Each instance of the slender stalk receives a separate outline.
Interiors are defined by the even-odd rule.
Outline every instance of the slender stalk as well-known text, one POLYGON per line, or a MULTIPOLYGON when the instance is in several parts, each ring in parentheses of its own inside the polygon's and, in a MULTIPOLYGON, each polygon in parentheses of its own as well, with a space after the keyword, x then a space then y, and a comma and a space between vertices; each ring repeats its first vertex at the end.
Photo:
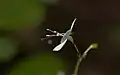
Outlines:
POLYGON ((73 41, 73 44, 78 54, 78 56, 82 56, 81 55, 75 43, 73 41))
MULTIPOLYGON (((77 75, 78 74, 79 66, 82 61, 86 56, 89 50, 90 51, 92 48, 92 46, 89 46, 82 55, 83 56, 79 55, 78 58, 74 71, 75 72, 71 75, 77 75)), ((78 49, 77 46, 76 48, 78 49)), ((75 44, 75 46, 76 46, 76 45, 75 44)))
POLYGON ((72 75, 77 75, 80 63, 81 63, 82 59, 80 56, 79 57, 76 64, 74 72, 72 75))

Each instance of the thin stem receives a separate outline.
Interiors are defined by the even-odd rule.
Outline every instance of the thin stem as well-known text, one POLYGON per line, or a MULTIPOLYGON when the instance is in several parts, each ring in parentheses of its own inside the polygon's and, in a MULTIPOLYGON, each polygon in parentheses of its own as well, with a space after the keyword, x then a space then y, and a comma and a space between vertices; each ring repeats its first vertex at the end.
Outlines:
MULTIPOLYGON (((82 55, 83 56, 79 55, 75 68, 74 73, 71 75, 77 75, 78 73, 79 66, 82 61, 86 56, 88 52, 89 51, 90 51, 92 47, 90 46, 89 46, 82 55)), ((77 48, 77 47, 76 46, 76 48, 77 48)))
POLYGON ((80 56, 79 57, 76 64, 75 69, 73 75, 77 75, 80 63, 81 63, 82 59, 80 56))
POLYGON ((73 41, 73 44, 76 50, 79 55, 77 56, 81 56, 81 54, 78 49, 75 43, 73 41))

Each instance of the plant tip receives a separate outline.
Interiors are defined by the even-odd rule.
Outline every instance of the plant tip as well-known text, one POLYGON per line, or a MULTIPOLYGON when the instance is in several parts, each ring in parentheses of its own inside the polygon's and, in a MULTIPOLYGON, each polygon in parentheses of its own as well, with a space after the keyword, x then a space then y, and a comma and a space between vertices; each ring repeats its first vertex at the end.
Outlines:
POLYGON ((94 43, 90 45, 92 49, 94 49, 98 48, 98 44, 96 43, 94 43))
POLYGON ((50 29, 45 29, 48 30, 50 29))

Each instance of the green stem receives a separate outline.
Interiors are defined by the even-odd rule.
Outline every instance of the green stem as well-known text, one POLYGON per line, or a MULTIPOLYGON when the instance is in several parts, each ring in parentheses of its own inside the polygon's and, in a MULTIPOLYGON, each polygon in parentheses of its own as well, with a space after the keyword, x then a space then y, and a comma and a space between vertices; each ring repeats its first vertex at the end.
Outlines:
MULTIPOLYGON (((90 51, 92 47, 90 46, 89 46, 82 55, 81 57, 81 53, 78 57, 78 58, 75 68, 74 73, 71 75, 77 75, 78 74, 79 66, 82 61, 86 56, 88 52, 89 51, 90 51)), ((77 48, 77 47, 76 46, 76 48, 77 48)))
POLYGON ((79 55, 80 57, 81 55, 75 43, 73 41, 73 44, 76 50, 79 55))
POLYGON ((82 62, 82 59, 79 55, 79 57, 76 64, 75 69, 73 75, 77 75, 80 63, 82 62))

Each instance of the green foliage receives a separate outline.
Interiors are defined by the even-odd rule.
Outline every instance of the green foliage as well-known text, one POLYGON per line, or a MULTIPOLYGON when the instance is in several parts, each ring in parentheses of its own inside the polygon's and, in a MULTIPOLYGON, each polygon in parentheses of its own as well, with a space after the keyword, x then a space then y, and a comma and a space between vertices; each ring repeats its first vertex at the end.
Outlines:
POLYGON ((44 19, 45 14, 45 10, 46 10, 44 5, 39 2, 37 1, 39 0, 0 0, 0 28, 5 29, 11 30, 12 29, 16 29, 30 25, 34 25, 39 22, 40 24, 44 19))
POLYGON ((13 70, 11 71, 10 75, 57 75, 57 72, 60 70, 62 70, 64 65, 63 64, 63 63, 59 58, 52 54, 41 54, 43 55, 36 56, 32 56, 28 58, 26 58, 22 63, 21 61, 18 65, 14 66, 13 70))
POLYGON ((1 37, 0 38, 0 62, 3 62, 8 61, 16 54, 18 45, 18 42, 15 41, 9 38, 1 37))

